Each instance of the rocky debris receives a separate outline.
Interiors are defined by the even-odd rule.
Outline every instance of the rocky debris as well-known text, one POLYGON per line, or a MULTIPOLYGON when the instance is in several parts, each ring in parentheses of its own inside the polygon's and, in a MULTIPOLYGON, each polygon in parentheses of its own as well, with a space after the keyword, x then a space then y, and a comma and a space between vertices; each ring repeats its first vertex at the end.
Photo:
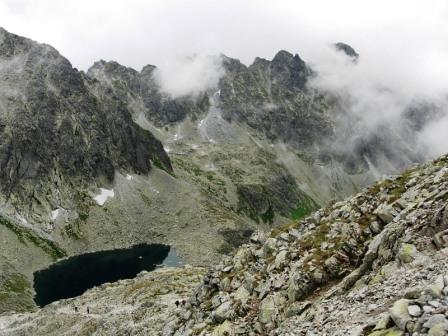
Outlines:
POLYGON ((230 334, 256 335, 261 334, 346 335, 354 330, 370 330, 378 335, 408 332, 406 328, 417 328, 421 332, 440 329, 442 312, 436 309, 442 305, 445 286, 430 286, 432 294, 425 294, 428 299, 423 305, 419 300, 405 297, 404 291, 432 280, 441 274, 448 272, 447 249, 438 250, 434 238, 444 226, 444 219, 433 220, 434 216, 442 216, 447 201, 444 192, 448 187, 448 175, 444 172, 448 164, 448 155, 435 161, 408 171, 401 175, 378 183, 345 201, 335 203, 309 217, 274 230, 267 235, 256 231, 249 242, 208 272, 200 286, 190 300, 187 319, 180 318, 175 335, 207 335, 227 321, 226 328, 230 334), (383 313, 381 322, 375 330, 374 317, 383 313), (434 317, 428 315, 427 309, 435 310, 434 317), (429 224, 433 228, 427 236, 429 224), (396 303, 390 305, 392 298, 396 303))
POLYGON ((58 301, 46 306, 34 313, 27 313, 4 316, 0 316, 0 335, 5 336, 41 336, 71 335, 75 336, 86 335, 170 335, 177 324, 177 314, 184 310, 187 300, 201 280, 206 269, 198 267, 186 266, 182 268, 163 268, 150 272, 141 272, 135 279, 123 280, 113 283, 107 283, 89 290, 79 297, 58 301))
POLYGON ((430 286, 418 290, 420 295, 412 299, 400 299, 395 302, 389 312, 390 318, 394 325, 376 325, 373 332, 368 334, 368 336, 388 335, 389 331, 394 330, 398 333, 413 335, 448 335, 448 275, 442 275, 437 278, 435 283, 430 286))

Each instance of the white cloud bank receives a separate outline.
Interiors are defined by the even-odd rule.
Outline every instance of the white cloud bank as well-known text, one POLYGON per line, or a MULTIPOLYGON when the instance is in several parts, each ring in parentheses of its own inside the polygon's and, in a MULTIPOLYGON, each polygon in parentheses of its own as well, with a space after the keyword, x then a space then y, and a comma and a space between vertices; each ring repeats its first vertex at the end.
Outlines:
POLYGON ((185 57, 167 60, 156 69, 155 78, 160 86, 161 90, 169 94, 175 98, 190 95, 194 96, 206 90, 216 88, 221 77, 224 73, 221 63, 220 57, 210 56, 206 56, 201 54, 190 57, 185 57))
POLYGON ((360 55, 359 60, 355 63, 342 52, 338 51, 331 45, 327 45, 322 51, 312 62, 313 69, 317 71, 318 76, 310 83, 311 87, 316 87, 321 90, 335 93, 342 98, 344 108, 351 116, 352 125, 346 125, 341 134, 341 143, 336 145, 347 148, 356 145, 354 139, 364 137, 371 132, 378 133, 378 129, 386 125, 399 132, 405 122, 403 115, 406 109, 418 103, 428 102, 437 105, 438 111, 445 115, 444 119, 426 125, 420 134, 415 133, 417 144, 422 145, 429 157, 433 157, 448 152, 448 110, 446 104, 448 100, 448 67, 440 63, 426 63, 431 59, 423 56, 432 50, 421 50, 419 55, 409 55, 401 60, 392 61, 397 55, 390 55, 387 48, 378 53, 374 52, 360 55), (408 62, 413 58, 420 58, 426 62, 408 62))

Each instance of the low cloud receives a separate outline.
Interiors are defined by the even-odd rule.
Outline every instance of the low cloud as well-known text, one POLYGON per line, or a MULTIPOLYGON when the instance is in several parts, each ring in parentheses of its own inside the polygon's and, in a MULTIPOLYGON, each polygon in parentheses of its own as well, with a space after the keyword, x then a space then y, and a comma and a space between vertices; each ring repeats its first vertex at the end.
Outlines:
MULTIPOLYGON (((445 71, 432 66, 428 69, 428 65, 434 58, 433 50, 422 51, 418 56, 419 62, 404 59, 401 63, 397 61, 392 61, 386 52, 380 53, 361 54, 358 62, 354 62, 342 52, 336 50, 332 45, 328 45, 315 59, 312 66, 318 75, 311 81, 310 86, 331 94, 335 95, 340 103, 340 109, 345 113, 337 129, 339 141, 331 145, 335 147, 344 148, 349 150, 361 140, 375 134, 380 134, 386 126, 393 134, 395 140, 402 139, 402 145, 407 147, 411 144, 403 142, 410 139, 416 143, 415 152, 419 149, 427 156, 435 156, 448 151, 448 123, 447 110, 445 102, 448 97, 448 77, 438 75, 437 71, 445 71), (422 109, 422 114, 433 113, 433 117, 437 122, 426 122, 424 117, 414 122, 422 123, 421 127, 412 134, 405 134, 409 121, 406 117, 406 111, 411 107, 428 106, 432 108, 427 110, 422 109), (439 121, 440 116, 443 120, 439 121)), ((391 142, 390 147, 400 145, 391 142)))
POLYGON ((186 96, 196 96, 202 92, 217 88, 219 80, 224 74, 221 58, 216 56, 194 55, 196 56, 171 59, 158 67, 155 73, 155 78, 160 87, 161 91, 167 93, 174 98, 186 96))
POLYGON ((432 122, 423 130, 419 136, 419 140, 423 143, 428 150, 430 155, 433 157, 436 157, 448 153, 448 113, 445 111, 448 111, 448 108, 445 104, 444 110, 446 114, 442 119, 432 122))

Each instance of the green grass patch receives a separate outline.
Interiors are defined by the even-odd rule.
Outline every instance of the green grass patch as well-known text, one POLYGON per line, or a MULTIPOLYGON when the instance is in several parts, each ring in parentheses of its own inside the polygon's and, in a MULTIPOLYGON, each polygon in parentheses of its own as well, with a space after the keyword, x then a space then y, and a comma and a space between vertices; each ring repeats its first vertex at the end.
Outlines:
POLYGON ((3 289, 8 292, 11 292, 19 294, 26 293, 30 288, 29 284, 25 277, 22 274, 14 273, 5 280, 3 284, 3 289))
POLYGON ((261 218, 264 224, 268 223, 272 225, 275 214, 273 208, 272 210, 272 206, 269 206, 268 210, 264 213, 260 215, 261 218))
POLYGON ((0 224, 6 227, 16 235, 20 242, 26 245, 30 243, 40 248, 54 260, 64 257, 68 254, 54 242, 39 236, 27 229, 15 225, 5 218, 0 216, 0 224))
POLYGON ((298 220, 310 214, 319 208, 317 204, 311 198, 307 196, 303 196, 299 202, 296 208, 292 211, 291 216, 292 220, 298 220))

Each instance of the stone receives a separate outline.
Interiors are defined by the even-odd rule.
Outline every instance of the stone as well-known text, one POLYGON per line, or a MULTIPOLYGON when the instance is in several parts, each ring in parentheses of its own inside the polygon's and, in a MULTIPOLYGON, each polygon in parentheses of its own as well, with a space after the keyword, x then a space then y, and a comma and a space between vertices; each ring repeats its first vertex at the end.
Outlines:
POLYGON ((408 312, 408 308, 410 301, 406 299, 400 299, 393 304, 392 308, 389 309, 389 313, 392 319, 399 329, 404 330, 405 330, 406 326, 406 323, 410 321, 411 317, 408 312))
POLYGON ((436 314, 432 316, 423 324, 423 327, 431 329, 429 328, 431 328, 436 325, 444 323, 448 323, 448 321, 445 316, 446 315, 440 314, 436 314))
POLYGON ((243 303, 246 303, 248 298, 249 298, 250 294, 246 289, 244 286, 240 286, 242 287, 239 287, 235 294, 234 298, 237 300, 239 300, 243 303))
POLYGON ((439 323, 432 326, 428 332, 428 336, 446 336, 448 332, 448 323, 444 322, 440 323, 439 323))
POLYGON ((437 308, 441 305, 440 304, 438 301, 430 300, 432 301, 428 301, 428 304, 435 308, 437 308))
POLYGON ((235 335, 234 330, 234 328, 231 322, 226 320, 220 325, 214 329, 211 335, 214 336, 233 336, 235 335))
POLYGON ((442 276, 437 278, 435 283, 426 288, 425 293, 437 299, 443 297, 444 281, 442 276))
POLYGON ((383 330, 388 328, 392 326, 393 322, 388 313, 384 314, 376 324, 374 328, 373 327, 374 332, 376 330, 383 330))
POLYGON ((395 328, 390 328, 385 330, 381 330, 375 331, 367 335, 370 336, 404 336, 404 331, 400 330, 399 329, 394 327, 395 328))
POLYGON ((301 302, 295 302, 291 304, 286 312, 286 317, 290 317, 294 316, 299 315, 310 307, 311 307, 312 303, 309 301, 305 301, 301 302))
POLYGON ((284 300, 277 292, 276 294, 272 294, 268 295, 265 299, 263 299, 260 305, 260 308, 258 316, 259 320, 262 324, 267 324, 274 321, 275 317, 278 312, 278 308, 279 306, 284 300))
POLYGON ((231 301, 227 301, 218 306, 218 308, 214 311, 213 318, 217 323, 220 323, 227 319, 231 318, 234 314, 231 301))
POLYGON ((415 260, 418 253, 417 249, 414 245, 410 244, 402 244, 398 252, 398 257, 400 261, 404 264, 410 263, 411 262, 415 260))
POLYGON ((409 305, 408 307, 408 311, 409 315, 414 316, 412 317, 417 317, 422 315, 422 309, 417 305, 409 305))

